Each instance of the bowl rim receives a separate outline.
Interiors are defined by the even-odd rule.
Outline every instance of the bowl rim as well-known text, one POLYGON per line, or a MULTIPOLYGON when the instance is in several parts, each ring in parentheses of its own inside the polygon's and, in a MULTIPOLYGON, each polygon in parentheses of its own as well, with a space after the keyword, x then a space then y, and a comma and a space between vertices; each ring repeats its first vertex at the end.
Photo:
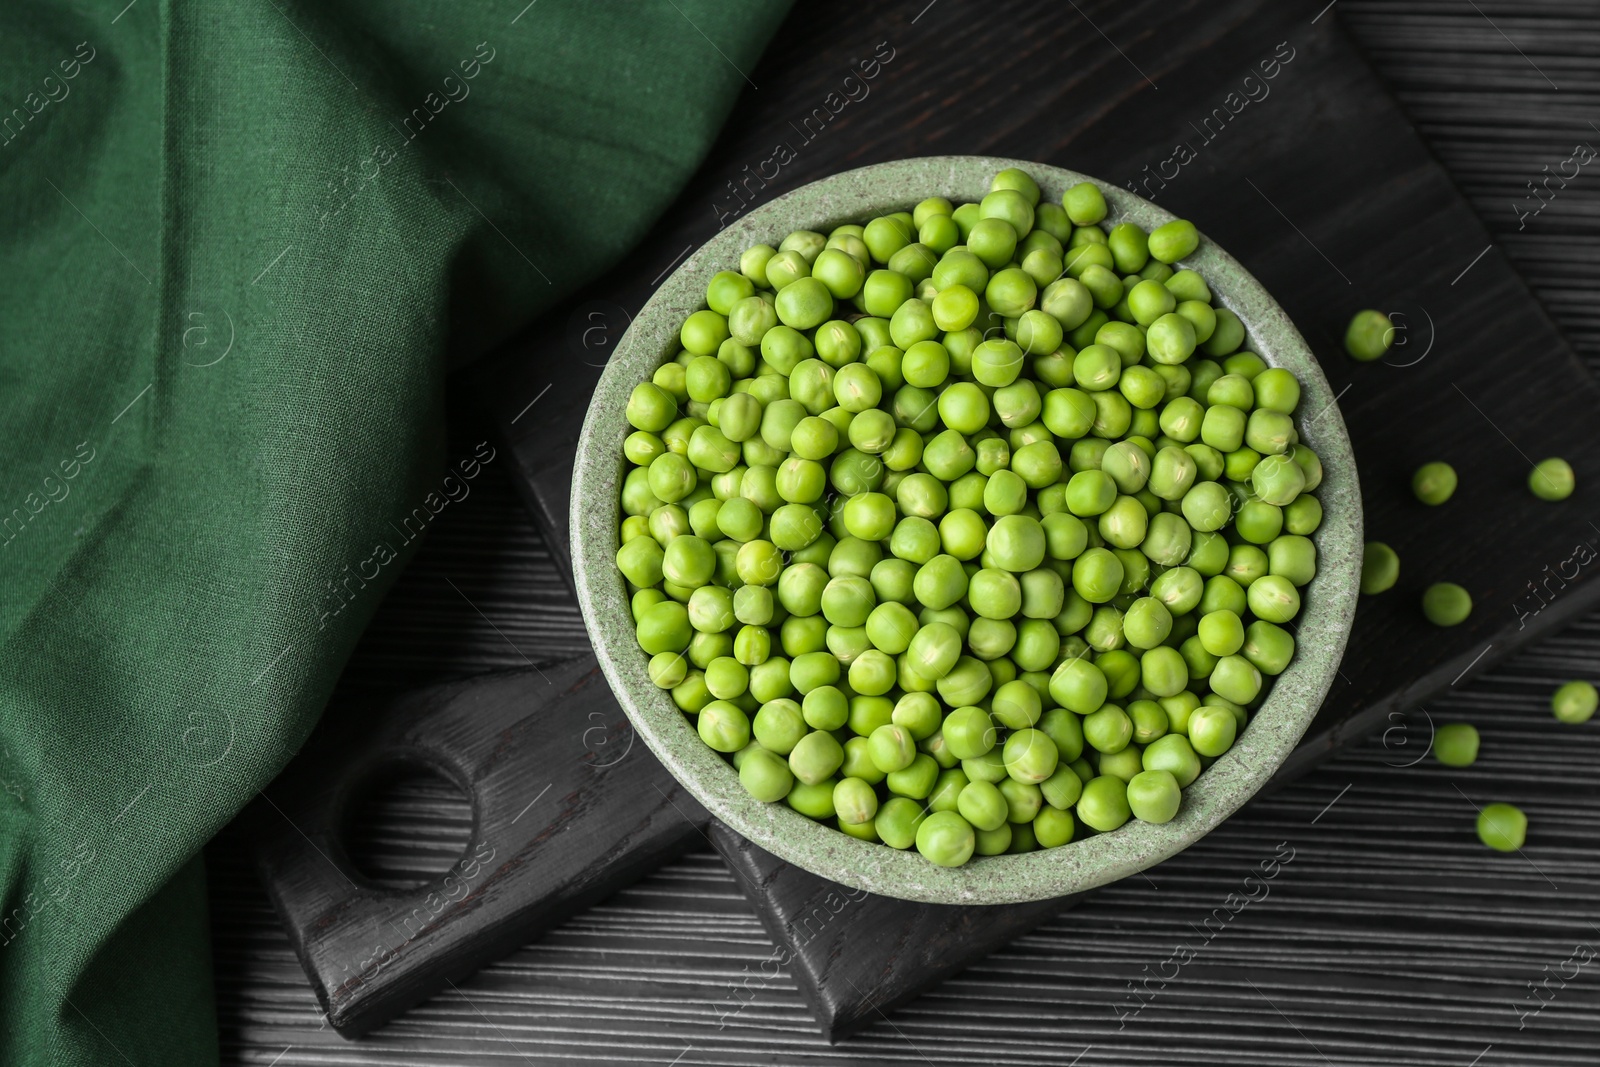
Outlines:
POLYGON ((647 301, 619 343, 591 399, 576 453, 571 498, 572 557, 579 604, 600 665, 632 725, 673 776, 715 817, 759 847, 822 878, 885 896, 932 903, 997 905, 1073 894, 1134 874, 1188 847, 1225 820, 1269 780, 1313 720, 1339 668, 1356 607, 1362 546, 1361 503, 1352 447, 1336 400, 1315 357, 1282 308, 1241 264, 1202 233, 1200 247, 1177 265, 1197 268, 1212 288, 1214 304, 1235 310, 1247 328, 1247 346, 1273 366, 1288 367, 1301 380, 1302 396, 1296 419, 1302 438, 1323 461, 1324 479, 1316 492, 1325 516, 1315 535, 1319 573, 1304 590, 1295 656, 1233 746, 1186 789, 1180 814, 1164 825, 1138 822, 1051 849, 983 858, 953 869, 933 865, 916 852, 856 839, 779 804, 759 802, 745 792, 731 763, 706 745, 666 692, 649 681, 646 655, 637 646, 626 587, 614 563, 620 524, 621 441, 630 429, 623 412, 631 389, 678 349, 678 328, 688 314, 703 307, 706 283, 717 270, 736 270, 740 253, 754 243, 776 244, 793 229, 822 229, 908 208, 925 197, 944 196, 956 203, 980 200, 996 171, 1013 166, 1028 172, 1055 203, 1069 186, 1088 181, 1101 190, 1109 207, 1105 225, 1128 220, 1150 230, 1178 217, 1126 189, 1071 170, 1034 162, 987 156, 934 156, 897 160, 846 171, 812 182, 747 213, 693 251, 647 301), (916 190, 906 198, 882 191, 916 190))

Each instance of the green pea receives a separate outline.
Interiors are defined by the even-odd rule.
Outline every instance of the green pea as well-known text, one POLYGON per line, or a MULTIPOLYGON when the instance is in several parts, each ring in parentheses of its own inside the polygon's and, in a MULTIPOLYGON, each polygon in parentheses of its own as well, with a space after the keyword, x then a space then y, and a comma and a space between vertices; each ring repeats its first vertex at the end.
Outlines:
POLYGON ((1223 405, 1206 408, 1201 424, 1200 437, 1204 443, 1226 454, 1237 450, 1243 445, 1248 418, 1240 409, 1223 405))
POLYGON ((1276 676, 1286 669, 1295 651, 1295 642, 1289 632, 1268 621, 1258 619, 1251 622, 1245 633, 1245 639, 1240 649, 1243 656, 1265 675, 1276 676))
POLYGON ((994 685, 994 675, 982 661, 970 656, 962 656, 952 670, 936 682, 935 686, 940 698, 953 707, 975 705, 984 700, 994 685))
POLYGON ((1049 736, 1037 729, 1023 728, 1015 731, 1005 740, 1002 757, 1009 776, 1016 781, 1038 784, 1045 781, 1055 772, 1059 758, 1059 750, 1049 736))
POLYGON ((1600 705, 1600 695, 1592 684, 1586 681, 1576 680, 1565 683, 1554 692, 1551 699, 1551 709, 1555 718, 1563 723, 1578 724, 1588 721, 1600 705))
POLYGON ((1359 361, 1368 362, 1380 359, 1393 343, 1395 328, 1387 315, 1380 311, 1368 309, 1356 313, 1349 322, 1344 339, 1344 345, 1348 355, 1359 361))
POLYGON ((972 855, 976 845, 976 841, 972 825, 955 812, 945 811, 931 813, 915 829, 915 842, 917 849, 925 858, 939 866, 954 867, 964 864, 972 855))
POLYGON ((1569 463, 1561 458, 1549 458, 1539 462, 1530 474, 1528 484, 1530 491, 1538 498, 1549 501, 1557 501, 1565 499, 1571 495, 1575 486, 1575 475, 1569 463))
POLYGON ((916 755, 915 740, 908 729, 891 723, 875 728, 869 739, 869 755, 876 767, 887 774, 910 766, 916 755))
MULTIPOLYGON (((1025 360, 1023 350, 1013 341, 1003 338, 995 338, 981 342, 972 353, 970 368, 972 374, 982 385, 997 388, 1009 385, 1016 380, 1023 368, 1025 360)), ((973 425, 975 420, 970 417, 962 418, 958 415, 964 427, 973 425)), ((982 428, 980 424, 974 429, 964 430, 970 433, 982 428)), ((985 405, 985 421, 987 421, 987 405, 985 405)), ((945 411, 941 405, 941 417, 945 411)))
POLYGON ((1200 761, 1187 736, 1173 731, 1148 744, 1141 754, 1142 764, 1145 771, 1163 771, 1171 774, 1180 788, 1185 788, 1197 778, 1201 770, 1200 761))
POLYGON ((1035 783, 1020 781, 1013 777, 1007 777, 996 784, 1007 805, 1007 822, 1014 824, 1025 824, 1032 821, 1044 805, 1042 792, 1035 783))
POLYGON ((958 810, 959 796, 969 782, 965 772, 956 766, 946 769, 940 770, 933 787, 926 799, 927 810, 931 812, 958 810))
POLYGON ((1472 609, 1472 600, 1466 589, 1454 583, 1442 582, 1431 585, 1423 592, 1422 607, 1425 617, 1435 625, 1442 627, 1455 626, 1466 620, 1472 609))
POLYGON ((1149 356, 1158 363, 1172 365, 1182 363, 1195 351, 1196 337, 1193 324, 1186 318, 1175 313, 1169 313, 1161 316, 1149 326, 1146 340, 1149 356))
POLYGON ((964 706, 955 709, 947 715, 942 730, 944 738, 952 754, 963 760, 979 757, 993 749, 997 739, 995 727, 987 712, 975 706, 964 706))
POLYGON ((1123 624, 1124 633, 1130 646, 1142 650, 1154 648, 1164 642, 1172 629, 1173 618, 1163 601, 1147 595, 1136 600, 1125 613, 1123 624))
POLYGON ((1113 776, 1104 775, 1092 778, 1083 785, 1082 793, 1076 807, 1077 817, 1087 825, 1100 832, 1108 832, 1122 826, 1132 815, 1127 796, 1127 785, 1122 779, 1113 776))
POLYGON ((739 766, 739 777, 742 785, 755 799, 765 802, 774 802, 785 798, 794 786, 794 778, 785 759, 759 746, 744 757, 739 766))
POLYGON ((1017 230, 1006 220, 996 217, 981 218, 974 223, 966 238, 966 246, 989 270, 999 270, 1012 260, 1018 238, 1017 230))
MULTIPOLYGON (((830 732, 818 730, 805 734, 789 753, 789 766, 796 779, 807 785, 815 785, 828 779, 842 766, 844 754, 839 742, 830 732)), ((703 724, 706 712, 702 711, 700 719, 703 724)))
POLYGON ((1192 546, 1192 529, 1180 515, 1161 511, 1147 519, 1147 533, 1137 547, 1153 563, 1169 567, 1178 566, 1187 558, 1192 546))
POLYGON ((1224 573, 1230 577, 1242 588, 1247 588, 1251 583, 1268 574, 1269 566, 1268 557, 1263 550, 1252 544, 1236 544, 1229 547, 1229 559, 1224 573))
POLYGON ((1364 547, 1360 589, 1363 594, 1373 595, 1384 592, 1393 587, 1398 578, 1400 564, 1396 552, 1386 544, 1379 542, 1368 542, 1364 547))
POLYGON ((1175 220, 1161 226, 1150 232, 1148 239, 1149 252, 1152 258, 1162 263, 1170 264, 1175 263, 1193 253, 1198 245, 1199 235, 1193 223, 1183 220, 1175 220))
POLYGON ((1084 717, 1082 724, 1084 740, 1095 751, 1106 754, 1121 752, 1132 740, 1134 728, 1131 717, 1120 707, 1110 704, 1106 704, 1084 717))
POLYGON ((1442 764, 1453 767, 1468 767, 1476 761, 1479 748, 1479 734, 1475 727, 1467 723, 1451 723, 1438 728, 1434 735, 1433 750, 1435 758, 1442 764))
POLYGON ((720 752, 731 753, 743 748, 750 740, 750 720, 744 711, 735 704, 726 700, 713 700, 700 710, 697 720, 697 730, 702 740, 710 747, 720 752))
POLYGON ((1284 508, 1284 529, 1288 534, 1308 536, 1316 531, 1320 525, 1322 517, 1322 508, 1319 501, 1314 497, 1303 495, 1284 508))
MULTIPOLYGON (((1209 679, 1213 692, 1235 703, 1243 705, 1251 703, 1259 693, 1262 685, 1262 676, 1260 670, 1242 655, 1233 654, 1220 657, 1209 679)), ((1203 755, 1209 754, 1197 746, 1196 750, 1203 755)), ((1193 739, 1193 722, 1191 718, 1190 735, 1193 739)))
POLYGON ((1291 621, 1299 612, 1300 598, 1298 591, 1288 579, 1280 575, 1268 574, 1251 583, 1247 590, 1247 603, 1250 609, 1257 617, 1269 622, 1280 623, 1291 621))
POLYGON ((988 831, 997 829, 1007 821, 1008 806, 1004 797, 994 783, 984 780, 972 780, 963 788, 957 798, 956 811, 976 829, 988 831))
POLYGON ((1063 196, 1063 206, 1068 217, 1076 226, 1092 226, 1102 221, 1106 216, 1108 208, 1103 194, 1097 186, 1089 182, 1081 182, 1067 189, 1063 196))
POLYGON ((1228 609, 1219 609, 1204 614, 1199 621, 1198 638, 1207 653, 1219 658, 1236 654, 1243 645, 1245 636, 1244 626, 1237 613, 1228 609))
POLYGON ((1133 817, 1149 823, 1167 823, 1177 814, 1181 801, 1181 788, 1175 776, 1166 769, 1141 770, 1128 781, 1126 791, 1126 801, 1133 817))
POLYGON ((1524 813, 1513 805, 1502 803, 1491 803, 1483 807, 1478 816, 1476 828, 1479 839, 1487 846, 1498 851, 1507 852, 1519 851, 1526 840, 1527 819, 1524 813))
POLYGON ((1291 456, 1284 455, 1267 455, 1255 465, 1251 477, 1251 486, 1262 503, 1281 507, 1293 502, 1305 487, 1304 472, 1291 456))
POLYGON ((1188 725, 1188 738, 1195 752, 1200 756, 1215 757, 1223 755, 1233 745, 1238 727, 1238 720, 1229 708, 1206 705, 1200 708, 1191 715, 1188 725))
POLYGON ((904 797, 892 797, 882 803, 873 824, 883 843, 897 849, 908 849, 915 843, 922 823, 926 817, 920 803, 904 797))

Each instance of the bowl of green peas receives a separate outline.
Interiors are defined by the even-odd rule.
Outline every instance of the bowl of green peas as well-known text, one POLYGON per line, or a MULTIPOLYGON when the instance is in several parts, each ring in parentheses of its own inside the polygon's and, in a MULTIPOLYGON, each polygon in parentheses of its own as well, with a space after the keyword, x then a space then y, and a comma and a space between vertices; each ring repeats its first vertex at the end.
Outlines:
POLYGON ((1064 896, 1135 873, 1194 843, 1268 781, 1310 723, 1336 674, 1354 613, 1362 560, 1360 496, 1350 443, 1325 377, 1288 316, 1242 266, 1187 222, 1116 186, 1061 168, 988 157, 931 157, 879 164, 817 181, 749 213, 694 252, 661 286, 623 337, 595 392, 579 446, 572 492, 573 561, 585 621, 607 679, 645 744, 714 816, 772 854, 834 881, 887 896, 939 903, 993 904, 1064 896))

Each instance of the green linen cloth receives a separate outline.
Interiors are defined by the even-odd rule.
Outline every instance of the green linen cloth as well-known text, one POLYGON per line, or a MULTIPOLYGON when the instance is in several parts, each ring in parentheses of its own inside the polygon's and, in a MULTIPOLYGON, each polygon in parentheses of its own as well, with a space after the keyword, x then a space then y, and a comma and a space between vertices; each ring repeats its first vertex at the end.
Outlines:
POLYGON ((202 845, 278 772, 310 731, 358 635, 405 559, 368 562, 389 521, 420 506, 443 474, 442 398, 447 359, 476 356, 614 262, 640 238, 697 166, 784 11, 786 3, 373 0, 54 2, 6 5, 0 19, 0 802, 0 1064, 184 1066, 217 1062, 202 845), (345 584, 359 564, 372 579, 345 584))

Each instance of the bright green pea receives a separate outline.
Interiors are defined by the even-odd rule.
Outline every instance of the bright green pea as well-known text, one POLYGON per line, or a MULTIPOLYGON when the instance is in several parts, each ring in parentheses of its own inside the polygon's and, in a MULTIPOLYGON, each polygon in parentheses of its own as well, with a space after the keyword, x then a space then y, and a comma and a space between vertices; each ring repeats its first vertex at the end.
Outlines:
POLYGON ((917 849, 925 858, 939 866, 952 867, 961 866, 972 856, 976 843, 973 827, 956 812, 945 811, 932 813, 922 820, 915 830, 915 842, 917 849))
POLYGON ((958 810, 959 795, 970 781, 963 770, 957 767, 940 770, 926 801, 927 808, 930 812, 958 810))
POLYGON ((1361 593, 1373 595, 1389 590, 1397 582, 1399 570, 1399 562, 1397 554, 1386 544, 1379 542, 1369 542, 1364 546, 1361 585, 1361 593))
POLYGON ((1180 788, 1186 788, 1199 775, 1201 768, 1200 761, 1185 734, 1173 732, 1155 740, 1145 747, 1141 755, 1142 765, 1145 771, 1164 771, 1171 774, 1180 788))
POLYGON ((1003 218, 990 217, 980 219, 974 223, 966 238, 966 246, 989 270, 998 270, 1006 266, 1011 260, 1015 251, 1018 235, 1014 227, 1003 218))
POLYGON ((1227 308, 1217 308, 1215 312, 1216 316, 1216 327, 1210 338, 1200 346, 1205 355, 1214 357, 1225 356, 1236 351, 1243 342, 1246 332, 1244 324, 1233 311, 1227 308))
POLYGON ((1175 263, 1193 253, 1198 246, 1199 236, 1195 226, 1186 220, 1174 220, 1151 231, 1148 238, 1149 254, 1157 261, 1168 264, 1175 263))
POLYGON ((744 756, 739 767, 739 777, 742 785, 755 799, 769 803, 784 799, 793 788, 794 778, 787 763, 781 756, 759 747, 744 756))
POLYGON ((1445 582, 1431 584, 1423 593, 1422 607, 1425 617, 1436 626, 1445 627, 1455 626, 1466 620, 1472 611, 1472 600, 1467 590, 1458 584, 1445 582))
POLYGON ((1037 784, 1020 781, 1012 777, 1008 777, 997 783, 997 787, 1007 803, 1007 822, 1014 824, 1025 824, 1030 822, 1039 812, 1044 805, 1042 793, 1037 784))
POLYGON ((1067 190, 1063 195, 1063 207, 1069 219, 1077 226, 1091 226, 1100 222, 1106 217, 1108 208, 1103 194, 1097 186, 1089 182, 1080 182, 1067 190))
POLYGON ((1467 723, 1451 723, 1438 728, 1434 737, 1433 752, 1439 763, 1453 767, 1464 767, 1472 765, 1477 759, 1480 738, 1475 727, 1467 723))
POLYGON ((750 721, 745 712, 735 704, 726 700, 713 700, 700 710, 697 720, 697 730, 701 738, 709 747, 724 753, 734 753, 750 742, 750 721))
POLYGON ((1097 547, 1086 550, 1073 561, 1071 580, 1074 590, 1085 600, 1093 604, 1107 603, 1120 591, 1125 574, 1124 563, 1109 550, 1097 547))
POLYGON ((1538 498, 1549 501, 1557 501, 1565 499, 1571 495, 1575 487, 1575 475, 1569 463, 1561 458, 1549 458, 1539 462, 1530 474, 1528 484, 1530 491, 1538 498))
POLYGON ((1262 458, 1255 466, 1251 475, 1251 485, 1255 494, 1263 503, 1281 507, 1293 502, 1305 487, 1304 471, 1289 455, 1269 455, 1262 458))
POLYGON ((1223 755, 1233 745, 1238 727, 1238 720, 1228 708, 1207 705, 1200 708, 1191 715, 1188 725, 1189 742, 1199 756, 1216 757, 1223 755))
MULTIPOLYGON (((1262 676, 1260 670, 1242 655, 1234 654, 1220 657, 1209 679, 1213 692, 1235 703, 1243 705, 1251 703, 1259 693, 1262 685, 1262 676)), ((1196 750, 1203 755, 1208 754, 1197 746, 1196 750)), ((1191 738, 1193 726, 1191 719, 1191 738)))
POLYGON ((1249 414, 1245 436, 1245 443, 1254 450, 1265 455, 1281 454, 1290 451, 1297 440, 1297 432, 1290 416, 1277 412, 1259 408, 1249 414))
MULTIPOLYGON (((848 300, 859 292, 865 280, 866 273, 862 263, 853 256, 836 248, 828 248, 821 252, 811 267, 811 280, 825 288, 831 299, 848 300)), ((779 291, 780 317, 783 293, 793 286, 787 286, 779 291)))
POLYGON ((1257 619, 1248 626, 1240 652, 1265 675, 1274 676, 1286 669, 1294 654, 1295 642, 1289 632, 1268 621, 1257 619))
POLYGON ((1476 828, 1479 839, 1490 848, 1504 852, 1519 851, 1526 840, 1527 818, 1523 812, 1512 805, 1504 803, 1491 803, 1483 807, 1478 816, 1476 828))
POLYGON ((1283 576, 1296 586, 1302 587, 1308 584, 1316 574, 1317 555, 1315 545, 1308 537, 1285 533, 1271 541, 1267 547, 1269 573, 1283 576))
POLYGON ((1181 801, 1181 789, 1176 777, 1169 771, 1161 769, 1139 771, 1128 781, 1126 791, 1126 801, 1133 816, 1145 822, 1154 823, 1167 823, 1177 814, 1181 801))
POLYGON ((1196 344, 1194 327, 1189 320, 1175 313, 1161 315, 1149 327, 1146 340, 1149 357, 1157 363, 1172 365, 1182 363, 1194 352, 1196 344))
POLYGON ((1246 588, 1260 578, 1268 574, 1269 564, 1266 552, 1252 544, 1236 544, 1229 547, 1229 556, 1225 574, 1232 579, 1242 588, 1246 588))
POLYGON ((1129 646, 1142 650, 1153 648, 1165 641, 1172 628, 1173 617, 1163 602, 1153 597, 1146 596, 1138 599, 1130 606, 1124 616, 1123 629, 1129 646))
POLYGON ((1168 567, 1180 565, 1188 556, 1192 543, 1192 530, 1188 523, 1179 515, 1164 511, 1154 515, 1148 519, 1146 535, 1138 547, 1151 562, 1168 567))
POLYGON ((1300 595, 1292 582, 1280 575, 1268 574, 1251 583, 1246 592, 1248 608, 1259 618, 1272 623, 1282 623, 1290 621, 1298 614, 1300 606, 1300 595))
POLYGON ((988 831, 997 829, 1007 821, 1008 806, 1006 800, 994 783, 984 780, 970 781, 957 796, 956 809, 975 829, 988 831))
MULTIPOLYGON (((808 733, 794 746, 788 758, 791 771, 800 782, 809 785, 815 785, 829 779, 841 766, 844 756, 843 749, 831 733, 819 730, 808 733)), ((706 712, 702 710, 702 724, 706 712)))
POLYGON ((1045 781, 1055 772, 1059 759, 1059 750, 1049 736, 1037 729, 1023 728, 1013 732, 1005 741, 1002 756, 1008 774, 1014 781, 1038 784, 1045 781))
POLYGON ((1552 714, 1562 723, 1579 724, 1588 721, 1600 705, 1600 695, 1592 684, 1586 681, 1577 680, 1566 683, 1557 689, 1551 699, 1552 714))
POLYGON ((1075 809, 1079 819, 1097 831, 1108 832, 1122 826, 1132 814, 1128 801, 1126 783, 1114 776, 1104 775, 1092 778, 1083 785, 1082 793, 1075 809))
POLYGON ((1368 309, 1356 313, 1350 321, 1344 339, 1345 349, 1350 356, 1359 361, 1368 362, 1380 359, 1393 343, 1395 328, 1387 315, 1380 311, 1368 309))
POLYGON ((1243 445, 1248 419, 1244 412, 1231 406, 1219 405, 1206 408, 1200 429, 1200 437, 1203 442, 1225 454, 1236 451, 1243 445))
POLYGON ((941 700, 953 707, 975 705, 984 700, 994 685, 994 675, 984 662, 970 656, 963 656, 958 659, 955 667, 934 684, 941 700))
POLYGON ((1218 658, 1235 654, 1243 645, 1245 637, 1244 626, 1237 613, 1228 609, 1219 609, 1205 614, 1199 619, 1198 637, 1206 652, 1218 658))

